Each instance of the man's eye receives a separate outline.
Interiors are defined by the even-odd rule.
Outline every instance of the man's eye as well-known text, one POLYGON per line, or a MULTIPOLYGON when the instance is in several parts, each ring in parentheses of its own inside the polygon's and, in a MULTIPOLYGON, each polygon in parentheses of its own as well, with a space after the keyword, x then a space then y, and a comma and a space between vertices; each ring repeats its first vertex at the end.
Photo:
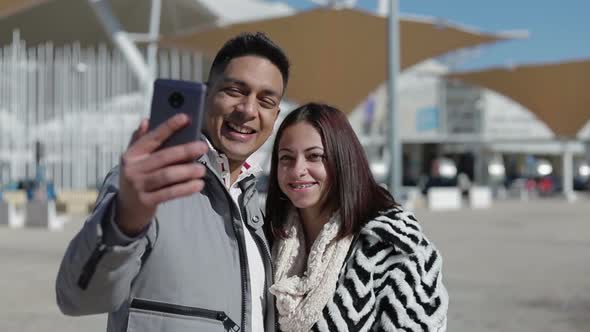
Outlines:
POLYGON ((267 108, 273 108, 276 106, 276 102, 273 99, 269 98, 263 98, 262 97, 261 102, 262 107, 267 108))
POLYGON ((242 91, 239 89, 234 87, 230 87, 223 90, 228 94, 232 96, 237 96, 242 95, 242 91))

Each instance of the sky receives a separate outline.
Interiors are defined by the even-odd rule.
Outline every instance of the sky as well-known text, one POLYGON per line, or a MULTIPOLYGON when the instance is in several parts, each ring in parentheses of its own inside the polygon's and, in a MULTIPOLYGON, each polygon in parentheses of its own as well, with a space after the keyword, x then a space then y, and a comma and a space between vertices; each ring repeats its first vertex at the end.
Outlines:
MULTIPOLYGON (((407 14, 434 17, 475 28, 485 32, 496 32, 510 30, 527 30, 530 35, 525 39, 502 42, 481 48, 460 58, 455 69, 464 70, 535 63, 559 62, 590 58, 590 0, 431 0, 398 0, 400 16, 407 14)), ((285 2, 297 9, 306 9, 316 6, 313 2, 306 0, 286 0, 285 2)), ((358 0, 356 6, 365 10, 376 11, 378 0, 358 0)))

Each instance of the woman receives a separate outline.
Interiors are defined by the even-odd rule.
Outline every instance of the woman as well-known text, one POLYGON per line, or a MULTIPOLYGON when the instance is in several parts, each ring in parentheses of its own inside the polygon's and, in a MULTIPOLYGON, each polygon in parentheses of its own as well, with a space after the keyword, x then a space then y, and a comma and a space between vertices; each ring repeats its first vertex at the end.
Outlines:
POLYGON ((448 296, 442 282, 440 254, 422 233, 419 225, 413 215, 402 210, 389 193, 374 181, 362 147, 343 113, 327 105, 311 103, 296 109, 286 117, 279 128, 273 148, 266 211, 273 240, 273 259, 275 267, 275 284, 269 289, 276 298, 279 326, 282 331, 445 331, 448 296))

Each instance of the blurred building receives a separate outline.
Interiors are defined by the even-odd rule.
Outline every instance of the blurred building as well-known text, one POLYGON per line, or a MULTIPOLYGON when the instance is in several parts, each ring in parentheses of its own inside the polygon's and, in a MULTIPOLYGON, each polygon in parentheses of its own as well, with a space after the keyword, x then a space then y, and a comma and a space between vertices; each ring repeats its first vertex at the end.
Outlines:
MULTIPOLYGON (((490 174, 490 165, 500 163, 506 180, 530 176, 531 160, 549 161, 553 167, 552 175, 562 174, 560 158, 564 148, 563 142, 557 140, 549 128, 525 108, 509 99, 492 91, 448 80, 442 76, 449 71, 445 65, 433 59, 417 65, 401 73, 399 80, 400 135, 403 143, 403 182, 405 186, 417 185, 432 173, 432 164, 435 159, 445 157, 455 161, 458 174, 465 173, 471 181, 482 184, 489 184, 495 180, 495 174, 490 174)), ((387 90, 384 84, 350 115, 351 122, 360 136, 375 167, 377 178, 386 176, 387 155, 388 151, 385 146, 387 119, 387 90)), ((585 158, 585 147, 583 141, 590 140, 590 123, 578 135, 579 141, 571 145, 578 166, 585 158)))
MULTIPOLYGON (((149 101, 124 55, 107 42, 99 45, 88 45, 88 39, 83 43, 65 40, 70 35, 63 33, 55 36, 55 41, 39 39, 39 34, 53 36, 49 31, 59 32, 56 13, 64 13, 53 9, 63 5, 81 9, 76 18, 86 15, 83 32, 96 31, 96 40, 107 40, 100 22, 88 8, 89 4, 67 0, 53 0, 46 2, 30 1, 29 5, 20 7, 12 16, 0 17, 0 24, 8 25, 13 30, 0 32, 0 112, 0 187, 16 188, 34 178, 38 170, 34 143, 41 142, 44 152, 41 160, 46 178, 54 182, 57 189, 82 189, 100 185, 103 177, 118 161, 140 119, 148 115, 149 101)), ((172 21, 183 27, 230 23, 290 14, 294 10, 285 4, 251 0, 185 0, 177 2, 186 7, 190 1, 191 15, 178 10, 172 21)), ((157 53, 156 77, 203 81, 211 61, 197 54, 164 49, 157 53)), ((119 15, 123 25, 136 33, 146 29, 148 18, 136 18, 142 13, 149 16, 149 1, 112 2, 114 14, 119 15), (134 7, 133 15, 124 11, 134 7)), ((163 13, 171 14, 170 8, 163 8, 163 13)), ((145 44, 139 48, 145 54, 145 44)))
MULTIPOLYGON (((57 188, 81 189, 98 185, 103 177, 117 162, 140 118, 147 116, 149 102, 123 55, 109 46, 84 47, 76 43, 63 46, 50 43, 27 45, 27 36, 35 40, 23 26, 22 32, 0 38, 5 44, 0 50, 0 184, 14 183, 34 177, 36 173, 35 142, 40 141, 44 147, 43 163, 47 178, 55 182, 57 188)), ((554 173, 561 173, 558 157, 563 148, 548 128, 523 107, 491 91, 444 80, 443 75, 449 71, 443 63, 434 60, 421 63, 403 71, 398 82, 401 138, 403 142, 403 185, 412 186, 424 182, 424 178, 432 175, 432 166, 437 158, 444 157, 455 162, 457 173, 465 173, 471 181, 487 184, 494 179, 490 171, 502 166, 505 178, 526 176, 539 160, 551 162, 554 173)), ((383 84, 350 114, 350 120, 365 147, 377 177, 383 181, 387 171, 387 90, 383 84)), ((182 20, 184 25, 224 24, 289 14, 294 11, 283 3, 251 0, 193 0, 190 7, 199 14, 182 20)), ((198 54, 179 52, 175 50, 160 50, 157 56, 156 77, 203 81, 211 60, 198 54)), ((268 171, 271 139, 253 158, 268 171)), ((583 160, 584 146, 578 142, 573 146, 577 166, 583 160)), ((590 124, 579 133, 579 139, 590 140, 590 124)), ((285 116, 295 105, 285 101, 280 117, 285 116)))

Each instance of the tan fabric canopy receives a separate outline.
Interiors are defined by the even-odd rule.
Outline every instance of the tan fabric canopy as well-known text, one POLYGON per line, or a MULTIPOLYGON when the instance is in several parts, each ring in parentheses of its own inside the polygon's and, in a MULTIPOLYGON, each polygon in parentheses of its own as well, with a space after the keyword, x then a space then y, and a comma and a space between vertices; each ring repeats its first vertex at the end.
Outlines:
MULTIPOLYGON (((188 32, 182 35, 165 37, 160 41, 163 46, 200 51, 213 55, 224 41, 241 32, 248 31, 263 31, 285 49, 292 61, 292 76, 287 93, 288 98, 300 103, 311 101, 325 101, 335 105, 345 111, 350 111, 365 99, 376 87, 387 79, 388 27, 387 18, 352 9, 333 9, 319 8, 284 17, 240 24, 206 30, 188 32)), ((457 49, 495 41, 506 38, 499 35, 483 34, 448 25, 442 25, 434 21, 402 19, 400 24, 401 64, 402 69, 422 61, 457 49)))
POLYGON ((552 64, 527 65, 509 69, 492 69, 472 72, 456 73, 449 74, 448 78, 457 79, 493 90, 510 98, 527 108, 532 112, 552 130, 557 137, 575 138, 577 134, 590 119, 590 59, 586 60, 552 64))
MULTIPOLYGON (((110 44, 110 40, 87 0, 0 0, 0 44, 11 43, 13 30, 18 28, 22 39, 30 45, 34 45, 51 41, 57 46, 68 44, 78 41, 84 46, 96 45, 100 43, 110 44)), ((162 2, 162 9, 160 29, 162 34, 171 34, 194 27, 198 24, 213 24, 213 16, 194 0, 167 0, 162 2)), ((124 31, 139 33, 148 33, 151 1, 145 0, 108 0, 114 15, 120 22, 124 31)))
POLYGON ((0 18, 2 17, 9 16, 15 14, 20 11, 24 10, 28 8, 51 0, 0 0, 0 18))

